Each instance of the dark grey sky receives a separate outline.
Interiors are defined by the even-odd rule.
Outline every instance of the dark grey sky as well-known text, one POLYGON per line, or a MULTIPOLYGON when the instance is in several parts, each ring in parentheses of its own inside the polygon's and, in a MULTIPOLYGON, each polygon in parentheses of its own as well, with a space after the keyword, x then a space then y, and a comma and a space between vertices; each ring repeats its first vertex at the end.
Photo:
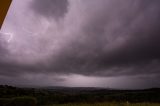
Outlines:
POLYGON ((137 88, 160 87, 160 43, 160 20, 160 1, 158 0, 22 0, 13 0, 13 2, 0 34, 0 84, 26 85, 55 86, 53 85, 72 86, 95 86, 102 87, 125 88, 137 88))

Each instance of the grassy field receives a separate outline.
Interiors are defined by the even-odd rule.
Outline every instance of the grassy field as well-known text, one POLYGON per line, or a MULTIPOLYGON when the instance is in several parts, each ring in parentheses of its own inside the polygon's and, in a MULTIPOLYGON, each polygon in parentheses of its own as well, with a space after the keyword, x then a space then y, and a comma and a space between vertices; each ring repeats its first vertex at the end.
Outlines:
POLYGON ((133 104, 129 103, 98 103, 94 104, 63 104, 59 105, 61 104, 57 105, 58 104, 52 105, 47 105, 50 106, 160 106, 160 104, 156 104, 146 103, 137 103, 133 104))

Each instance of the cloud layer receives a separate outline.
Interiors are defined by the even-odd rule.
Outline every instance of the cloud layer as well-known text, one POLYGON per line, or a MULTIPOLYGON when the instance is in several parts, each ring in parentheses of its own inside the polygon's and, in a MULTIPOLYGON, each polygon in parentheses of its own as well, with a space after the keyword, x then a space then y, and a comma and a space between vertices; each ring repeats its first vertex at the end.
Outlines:
MULTIPOLYGON (((2 31, 10 31, 14 33, 12 40, 8 43, 4 43, 5 39, 0 40, 0 49, 1 53, 0 70, 1 76, 6 77, 15 76, 17 78, 20 76, 27 74, 31 76, 36 75, 48 76, 50 74, 54 76, 57 75, 60 77, 65 76, 69 76, 74 74, 79 75, 101 77, 114 77, 115 79, 118 77, 137 77, 145 84, 145 80, 158 80, 160 75, 160 44, 159 46, 160 39, 159 32, 160 22, 159 23, 160 15, 160 1, 158 0, 110 0, 58 0, 30 0, 23 3, 18 0, 14 0, 5 27, 2 31), (21 10, 17 12, 20 8, 21 10)), ((154 82, 156 86, 160 86, 158 82, 154 82)), ((40 76, 37 78, 41 79, 40 76)), ((149 84, 148 86, 153 86, 149 84)))
POLYGON ((31 8, 33 8, 37 15, 37 13, 40 15, 45 16, 49 18, 54 18, 58 19, 59 18, 64 17, 64 16, 68 10, 68 0, 44 0, 46 1, 42 0, 34 0, 31 6, 31 8))

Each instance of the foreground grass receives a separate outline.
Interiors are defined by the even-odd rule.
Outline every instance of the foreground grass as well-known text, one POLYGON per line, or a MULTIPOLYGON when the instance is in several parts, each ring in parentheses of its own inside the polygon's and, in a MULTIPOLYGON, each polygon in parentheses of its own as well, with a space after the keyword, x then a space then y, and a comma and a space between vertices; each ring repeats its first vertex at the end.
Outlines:
POLYGON ((81 103, 79 104, 60 104, 56 105, 58 104, 52 105, 47 105, 50 106, 160 106, 160 104, 156 104, 152 103, 153 104, 149 103, 137 103, 133 104, 129 103, 101 103, 89 104, 85 104, 81 103))

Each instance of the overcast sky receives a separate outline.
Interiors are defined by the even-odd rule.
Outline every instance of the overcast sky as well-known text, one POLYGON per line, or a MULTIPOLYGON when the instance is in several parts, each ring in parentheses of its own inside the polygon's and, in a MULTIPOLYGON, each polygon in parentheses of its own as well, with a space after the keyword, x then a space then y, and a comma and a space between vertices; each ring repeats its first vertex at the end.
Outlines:
POLYGON ((160 87, 160 7, 160 0, 13 0, 12 4, 9 11, 0 33, 0 84, 20 85, 49 86, 62 86, 99 87, 122 88, 143 88, 160 87))

